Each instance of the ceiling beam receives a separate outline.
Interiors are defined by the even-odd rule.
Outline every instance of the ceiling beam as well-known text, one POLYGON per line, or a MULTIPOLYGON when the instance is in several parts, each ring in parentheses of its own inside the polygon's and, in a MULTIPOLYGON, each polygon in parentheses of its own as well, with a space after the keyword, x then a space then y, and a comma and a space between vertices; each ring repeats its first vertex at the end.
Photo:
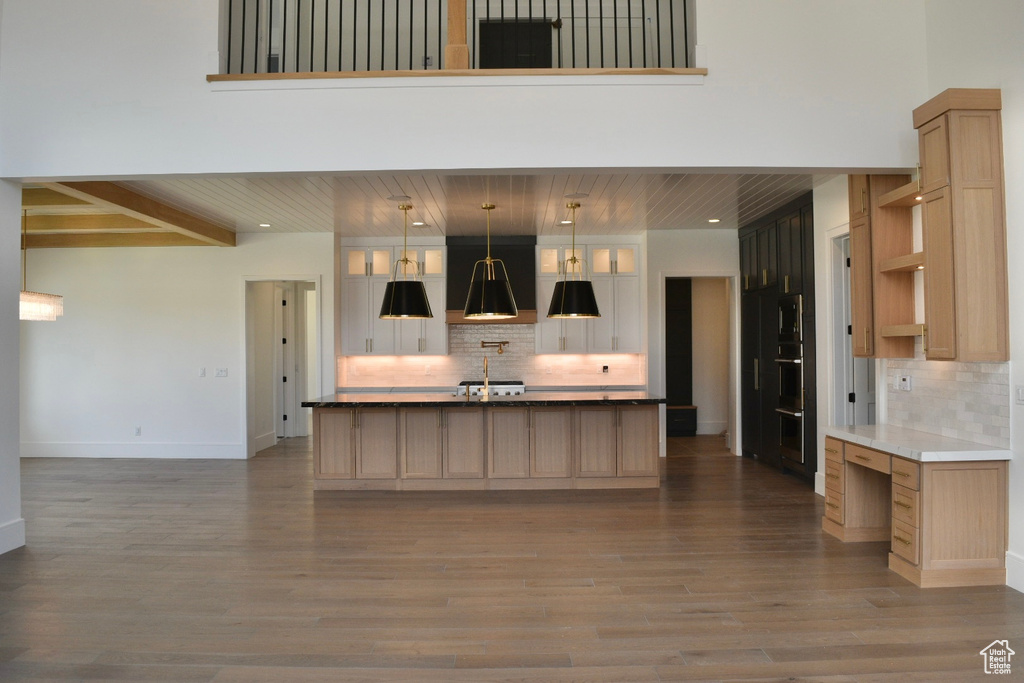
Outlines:
POLYGON ((145 232, 141 233, 105 233, 83 234, 28 234, 25 238, 26 248, 74 248, 97 247, 162 247, 185 246, 209 246, 209 242, 205 242, 174 232, 145 232))
POLYGON ((105 181, 83 181, 79 182, 45 183, 46 188, 54 190, 99 206, 105 206, 132 217, 204 243, 217 246, 236 246, 236 234, 225 228, 113 183, 105 181))
POLYGON ((55 233, 59 234, 80 233, 151 232, 167 232, 164 229, 147 222, 122 214, 42 214, 26 216, 26 233, 31 234, 40 234, 55 233))
POLYGON ((41 208, 75 207, 80 208, 91 205, 89 201, 75 198, 48 188, 23 188, 22 193, 22 205, 24 209, 41 208))

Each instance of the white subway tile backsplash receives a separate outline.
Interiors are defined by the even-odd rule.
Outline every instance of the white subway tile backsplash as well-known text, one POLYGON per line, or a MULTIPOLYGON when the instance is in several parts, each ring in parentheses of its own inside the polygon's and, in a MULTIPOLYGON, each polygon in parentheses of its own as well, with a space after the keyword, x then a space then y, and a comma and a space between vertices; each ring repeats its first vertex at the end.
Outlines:
POLYGON ((520 324, 491 324, 487 325, 448 325, 449 351, 448 356, 345 356, 337 358, 339 385, 354 388, 452 388, 464 379, 483 379, 483 358, 488 357, 490 378, 501 380, 521 380, 531 387, 581 387, 618 386, 641 387, 646 385, 646 357, 642 354, 563 354, 535 355, 535 326, 520 324), (494 348, 482 349, 479 342, 483 341, 509 341, 500 355, 494 348), (602 372, 603 366, 608 366, 608 373, 602 372))
POLYGON ((886 365, 887 423, 1004 448, 1010 446, 1009 363, 970 363, 890 359, 886 365), (901 375, 909 375, 912 379, 912 392, 895 390, 896 378, 901 375))

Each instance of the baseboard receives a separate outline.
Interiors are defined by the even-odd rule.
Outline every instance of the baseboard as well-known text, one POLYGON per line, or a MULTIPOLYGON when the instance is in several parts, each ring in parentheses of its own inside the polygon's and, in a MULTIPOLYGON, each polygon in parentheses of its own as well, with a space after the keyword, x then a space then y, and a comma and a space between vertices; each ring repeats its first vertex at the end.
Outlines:
POLYGON ((152 459, 246 459, 245 444, 187 443, 97 443, 67 442, 21 442, 21 456, 31 458, 42 457, 65 458, 129 458, 152 459))
POLYGON ((722 421, 711 421, 705 422, 697 421, 697 435, 718 435, 727 429, 729 423, 722 421))
POLYGON ((26 532, 25 521, 22 517, 10 522, 0 525, 0 555, 24 546, 26 543, 26 532))
POLYGON ((1024 592, 1024 556, 1013 552, 1006 552, 1006 585, 1018 591, 1024 592))
POLYGON ((254 437, 254 443, 255 451, 257 452, 273 446, 277 444, 277 439, 276 430, 254 437))

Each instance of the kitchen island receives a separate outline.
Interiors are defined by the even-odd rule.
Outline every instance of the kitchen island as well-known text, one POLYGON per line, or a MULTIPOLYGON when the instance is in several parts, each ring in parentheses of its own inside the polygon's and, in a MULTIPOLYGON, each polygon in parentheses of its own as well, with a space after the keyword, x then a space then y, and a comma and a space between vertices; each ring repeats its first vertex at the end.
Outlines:
POLYGON ((375 490, 654 488, 659 487, 659 405, 666 401, 638 391, 582 392, 529 391, 517 396, 466 397, 447 393, 339 393, 301 404, 313 408, 314 446, 314 485, 316 489, 375 490))

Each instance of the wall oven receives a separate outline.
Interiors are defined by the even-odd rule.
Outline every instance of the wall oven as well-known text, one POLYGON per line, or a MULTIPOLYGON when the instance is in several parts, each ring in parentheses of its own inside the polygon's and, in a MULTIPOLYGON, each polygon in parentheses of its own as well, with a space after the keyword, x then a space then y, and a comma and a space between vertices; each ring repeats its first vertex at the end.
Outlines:
POLYGON ((802 334, 802 297, 797 295, 779 298, 779 322, 777 366, 779 395, 776 410, 779 422, 779 447, 783 464, 802 467, 804 462, 803 445, 803 414, 804 400, 802 334))

